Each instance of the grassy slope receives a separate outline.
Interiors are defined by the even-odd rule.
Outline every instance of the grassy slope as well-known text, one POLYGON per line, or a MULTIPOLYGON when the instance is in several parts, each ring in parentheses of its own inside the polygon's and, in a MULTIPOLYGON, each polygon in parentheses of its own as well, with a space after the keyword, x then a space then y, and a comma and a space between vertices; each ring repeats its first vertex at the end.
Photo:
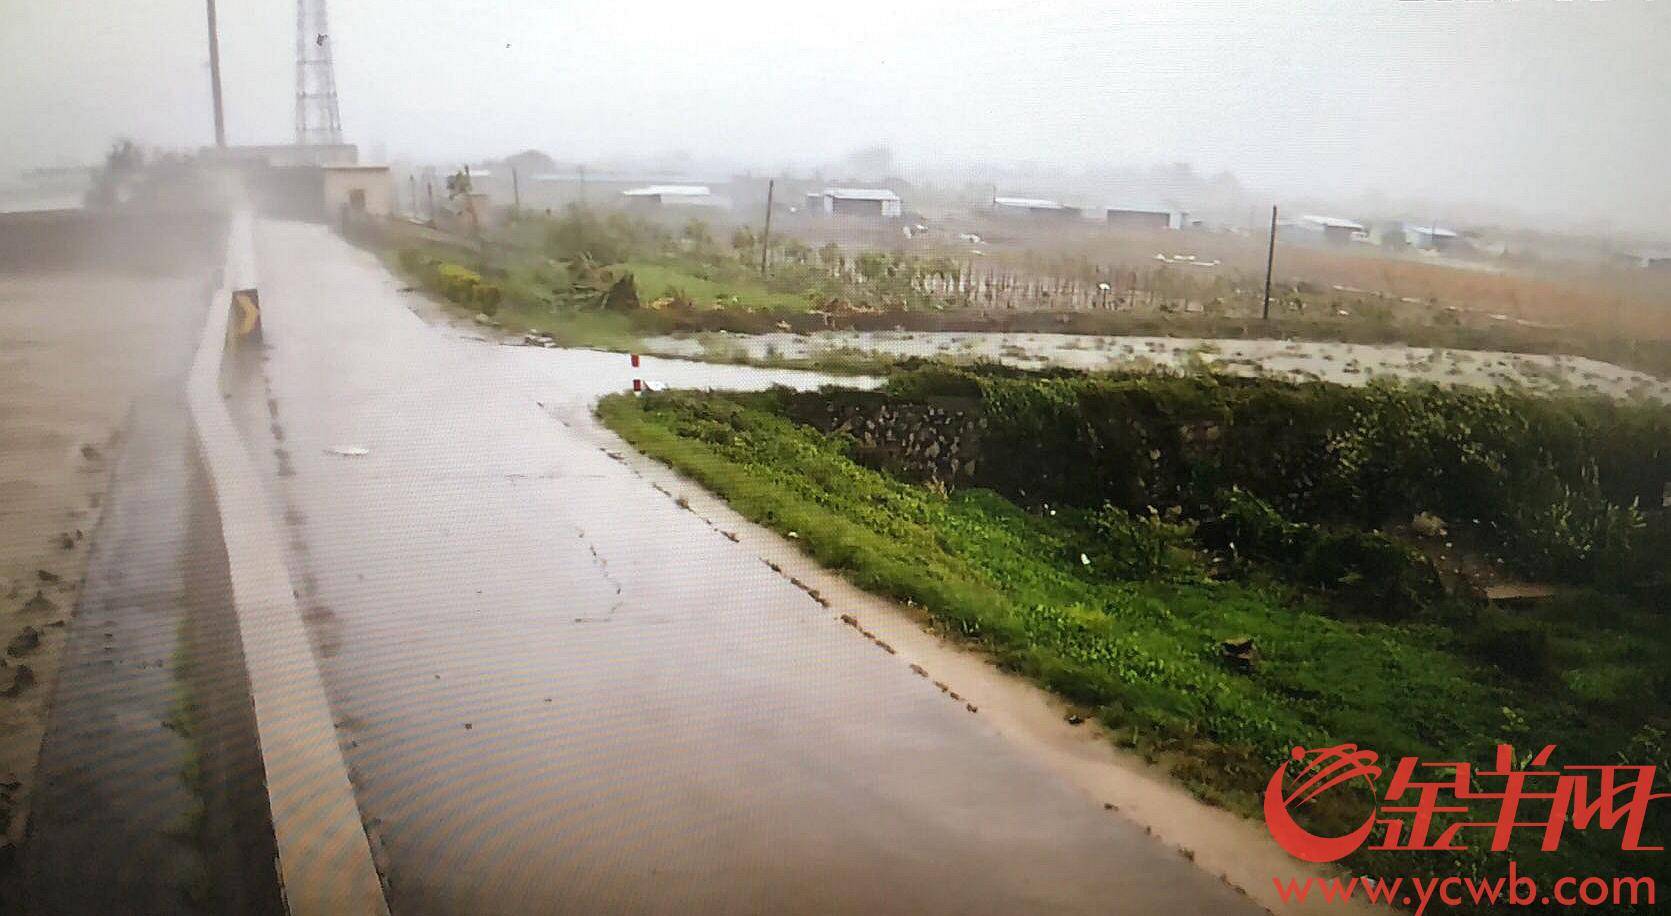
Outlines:
MULTIPOLYGON (((1617 745, 1619 726, 1631 717, 1576 707, 1571 690, 1517 681, 1470 660, 1442 626, 1341 619, 1292 589, 1272 583, 1223 583, 1186 575, 1167 581, 1120 581, 1080 562, 1080 552, 1095 553, 1083 516, 1063 509, 1054 515, 1028 514, 987 490, 941 494, 863 468, 847 457, 845 443, 751 406, 762 401, 675 393, 640 399, 616 397, 600 403, 599 416, 636 447, 698 480, 751 519, 797 535, 807 551, 866 590, 917 603, 947 632, 969 637, 1009 666, 1064 696, 1094 708, 1119 741, 1166 765, 1202 797, 1245 813, 1256 811, 1256 794, 1292 745, 1350 740, 1393 757, 1414 753, 1432 759, 1478 758, 1495 741, 1561 743, 1571 763, 1594 762, 1582 749, 1617 745), (1263 657, 1252 674, 1236 673, 1218 659, 1220 639, 1253 636, 1263 657)), ((1656 663, 1664 640, 1643 642, 1589 622, 1563 630, 1573 658, 1604 671, 1656 663)), ((1380 859, 1387 874, 1433 869, 1440 873, 1500 872, 1477 855, 1464 860, 1396 855, 1380 859)), ((1638 873, 1605 866, 1604 852, 1566 844, 1560 869, 1599 864, 1599 873, 1638 873)), ((1362 816, 1348 801, 1345 809, 1318 812, 1324 822, 1362 816)))

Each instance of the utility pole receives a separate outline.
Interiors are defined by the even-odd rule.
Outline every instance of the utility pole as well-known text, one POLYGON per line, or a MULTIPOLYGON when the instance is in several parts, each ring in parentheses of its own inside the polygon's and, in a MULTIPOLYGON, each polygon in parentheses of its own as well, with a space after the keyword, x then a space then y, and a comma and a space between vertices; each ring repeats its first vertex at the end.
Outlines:
POLYGON ((1272 210, 1266 274, 1262 315, 1263 320, 1269 320, 1270 295, 1272 276, 1272 270, 1274 263, 1274 246, 1277 227, 1277 206, 1273 205, 1272 210))
POLYGON ((206 0, 208 40, 215 139, 216 147, 224 149, 226 145, 224 123, 222 88, 220 73, 216 0, 206 0))
POLYGON ((469 216, 472 228, 472 234, 478 244, 478 250, 481 246, 481 231, 479 219, 476 208, 471 175, 469 165, 465 164, 462 169, 464 177, 463 189, 464 203, 469 216))
POLYGON ((409 185, 410 213, 413 220, 417 219, 419 213, 418 204, 418 199, 416 191, 416 174, 409 174, 409 185))
POLYGON ((769 248, 769 238, 773 196, 775 185, 775 179, 769 179, 764 226, 762 236, 762 246, 760 270, 762 275, 766 273, 769 248))
POLYGON ((513 182, 513 216, 519 216, 521 205, 520 201, 519 178, 516 166, 511 166, 511 175, 513 182))
POLYGON ((428 207, 428 222, 433 228, 436 218, 436 212, 434 196, 434 190, 433 175, 426 177, 426 184, 428 207))

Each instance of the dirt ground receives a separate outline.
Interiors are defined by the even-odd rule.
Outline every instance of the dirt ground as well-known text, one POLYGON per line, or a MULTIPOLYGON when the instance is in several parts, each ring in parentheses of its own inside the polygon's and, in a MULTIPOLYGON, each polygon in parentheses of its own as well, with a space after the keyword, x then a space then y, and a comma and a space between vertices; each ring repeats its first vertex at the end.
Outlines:
POLYGON ((120 433, 135 396, 162 383, 177 361, 168 355, 195 342, 204 280, 165 277, 61 274, 0 275, 0 640, 6 647, 0 658, 0 837, 16 845, 22 838, 43 729, 54 690, 68 617, 74 610, 111 470, 120 449, 120 433))

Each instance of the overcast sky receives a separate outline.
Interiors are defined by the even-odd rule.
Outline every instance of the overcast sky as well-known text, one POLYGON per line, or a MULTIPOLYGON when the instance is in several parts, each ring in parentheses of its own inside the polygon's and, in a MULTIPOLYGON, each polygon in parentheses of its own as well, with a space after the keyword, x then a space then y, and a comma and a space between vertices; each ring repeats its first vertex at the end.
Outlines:
MULTIPOLYGON (((1142 0, 1138 2, 889 2, 757 3, 356 0, 333 4, 331 15, 343 123, 350 142, 424 160, 476 159, 534 146, 571 162, 676 151, 768 169, 830 162, 859 147, 887 142, 904 165, 929 170, 989 162, 1032 162, 1071 170, 1188 161, 1204 174, 1230 169, 1251 189, 1281 195, 1345 199, 1376 191, 1394 199, 1475 202, 1671 234, 1671 0, 1142 0)), ((162 146, 193 147, 212 138, 202 0, 0 0, 0 171, 96 157, 115 134, 162 146)), ((228 130, 233 143, 288 142, 293 133, 293 0, 221 0, 220 16, 228 130)))

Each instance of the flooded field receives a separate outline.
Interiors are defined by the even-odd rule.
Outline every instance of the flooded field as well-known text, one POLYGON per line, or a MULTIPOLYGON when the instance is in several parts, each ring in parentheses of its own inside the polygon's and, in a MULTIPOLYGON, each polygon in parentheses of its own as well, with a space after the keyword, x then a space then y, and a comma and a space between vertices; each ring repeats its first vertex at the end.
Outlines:
POLYGON ((1517 387, 1540 393, 1580 393, 1671 401, 1671 383, 1615 365, 1581 357, 1304 341, 1095 336, 1048 333, 915 332, 825 332, 816 334, 704 335, 697 337, 657 337, 646 340, 646 352, 669 356, 733 360, 814 359, 823 355, 858 352, 893 356, 993 361, 1028 369, 1055 367, 1095 371, 1208 370, 1238 375, 1362 384, 1376 378, 1422 381, 1482 387, 1517 387))
MULTIPOLYGON (((91 537, 99 525, 112 472, 123 445, 119 435, 130 419, 135 400, 153 393, 182 363, 201 310, 201 283, 194 278, 103 275, 0 275, 0 635, 9 648, 0 668, 0 772, 11 785, 0 797, 0 842, 22 840, 48 706, 66 642, 67 622, 80 597, 91 537)), ((128 570, 131 581, 144 578, 143 570, 128 570)))

